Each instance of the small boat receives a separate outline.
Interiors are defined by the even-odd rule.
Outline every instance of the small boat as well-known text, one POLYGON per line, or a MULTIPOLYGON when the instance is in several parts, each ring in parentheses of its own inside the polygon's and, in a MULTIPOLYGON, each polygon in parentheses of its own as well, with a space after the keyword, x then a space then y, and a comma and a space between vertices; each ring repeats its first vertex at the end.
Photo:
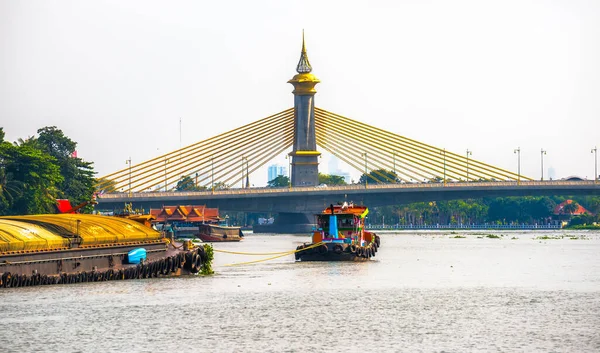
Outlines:
POLYGON ((160 225, 160 229, 167 233, 172 233, 174 238, 179 239, 189 239, 198 238, 204 242, 239 242, 244 236, 240 227, 228 226, 228 215, 223 218, 219 217, 219 208, 208 208, 204 205, 178 205, 176 206, 163 206, 162 209, 151 209, 149 213, 157 219, 153 222, 160 225))
POLYGON ((204 242, 238 242, 242 240, 244 236, 240 227, 236 227, 223 225, 211 224, 199 224, 199 233, 193 234, 204 242))
POLYGON ((365 219, 369 211, 367 207, 345 202, 341 205, 331 205, 316 216, 316 222, 317 226, 313 233, 312 242, 298 246, 295 254, 296 260, 303 261, 365 261, 374 256, 377 252, 380 245, 380 237, 374 233, 364 230, 365 219))

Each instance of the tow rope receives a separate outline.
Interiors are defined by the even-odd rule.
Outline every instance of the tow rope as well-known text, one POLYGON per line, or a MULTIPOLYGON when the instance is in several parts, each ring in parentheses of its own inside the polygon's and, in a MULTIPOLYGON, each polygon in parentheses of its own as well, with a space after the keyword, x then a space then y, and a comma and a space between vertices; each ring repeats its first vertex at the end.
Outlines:
POLYGON ((218 252, 231 254, 246 255, 277 255, 268 258, 257 260, 245 262, 238 263, 234 263, 223 265, 227 267, 243 265, 252 264, 266 261, 274 259, 293 254, 299 252, 315 248, 323 244, 323 241, 318 243, 314 244, 302 249, 283 252, 259 253, 235 252, 230 251, 213 249, 213 251, 218 252))

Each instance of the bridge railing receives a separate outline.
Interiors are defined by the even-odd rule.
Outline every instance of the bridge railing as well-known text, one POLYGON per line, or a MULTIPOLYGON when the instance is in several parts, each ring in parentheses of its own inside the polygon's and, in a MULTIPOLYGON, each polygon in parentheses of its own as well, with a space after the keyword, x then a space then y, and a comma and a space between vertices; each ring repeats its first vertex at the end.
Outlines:
POLYGON ((446 182, 446 184, 440 182, 432 183, 406 183, 372 184, 364 185, 358 184, 331 186, 283 187, 274 188, 268 187, 230 189, 199 191, 145 192, 135 192, 130 194, 126 192, 103 194, 98 198, 105 199, 139 198, 176 196, 180 197, 195 196, 222 195, 268 194, 275 193, 311 192, 332 191, 345 191, 371 189, 414 189, 437 188, 474 188, 497 187, 527 187, 550 186, 577 186, 594 185, 595 181, 588 181, 503 181, 469 182, 446 182))

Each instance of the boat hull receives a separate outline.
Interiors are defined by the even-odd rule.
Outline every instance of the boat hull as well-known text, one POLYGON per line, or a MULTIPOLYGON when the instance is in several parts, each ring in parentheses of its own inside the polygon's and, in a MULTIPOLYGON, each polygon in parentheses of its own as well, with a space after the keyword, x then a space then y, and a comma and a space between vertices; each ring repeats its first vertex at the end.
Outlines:
POLYGON ((9 288, 39 285, 60 284, 134 279, 175 276, 198 273, 206 254, 203 247, 184 249, 183 244, 174 243, 171 245, 163 240, 157 241, 129 243, 43 251, 23 251, 0 254, 0 288, 9 288), (127 252, 140 248, 146 249, 147 256, 141 264, 127 264, 127 252))
POLYGON ((198 233, 200 234, 195 235, 204 242, 238 242, 242 240, 242 238, 238 236, 236 237, 224 235, 214 235, 198 233))
POLYGON ((240 227, 228 227, 209 224, 205 224, 199 226, 199 232, 195 236, 200 239, 204 242, 240 242, 243 238, 243 234, 240 227))
POLYGON ((342 261, 361 262, 368 261, 370 258, 375 256, 378 250, 378 246, 375 242, 362 247, 358 247, 354 245, 342 243, 331 243, 323 243, 320 245, 315 247, 316 244, 304 244, 298 247, 295 257, 299 261, 342 261))

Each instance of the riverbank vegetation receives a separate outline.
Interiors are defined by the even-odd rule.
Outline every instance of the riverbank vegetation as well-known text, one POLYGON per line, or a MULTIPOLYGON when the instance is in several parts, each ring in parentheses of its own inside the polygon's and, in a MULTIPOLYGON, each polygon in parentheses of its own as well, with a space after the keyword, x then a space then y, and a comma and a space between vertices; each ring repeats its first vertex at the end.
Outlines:
POLYGON ((448 224, 452 225, 467 224, 547 224, 557 219, 554 210, 557 205, 568 199, 574 200, 568 207, 582 206, 595 215, 587 214, 575 216, 570 219, 570 225, 579 229, 597 229, 592 223, 600 223, 599 215, 600 209, 600 197, 594 196, 582 196, 576 197, 554 196, 548 197, 543 196, 539 197, 508 197, 422 202, 403 205, 370 208, 369 224, 408 225, 425 225, 448 224))

